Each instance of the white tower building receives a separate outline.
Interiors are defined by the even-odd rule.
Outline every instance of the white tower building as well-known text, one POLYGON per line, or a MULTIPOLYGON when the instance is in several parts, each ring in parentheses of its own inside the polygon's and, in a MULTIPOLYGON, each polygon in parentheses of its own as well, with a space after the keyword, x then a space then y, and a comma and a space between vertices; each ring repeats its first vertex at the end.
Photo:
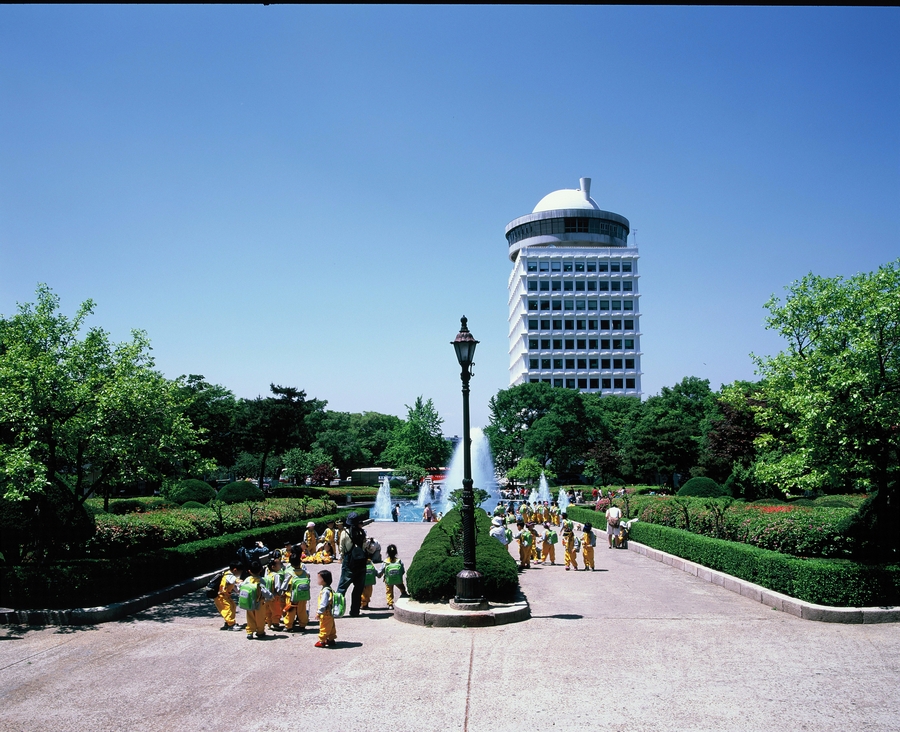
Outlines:
POLYGON ((505 229, 513 269, 508 283, 509 299, 510 386, 534 381, 596 393, 641 396, 641 372, 638 248, 627 244, 631 226, 625 217, 601 209, 590 196, 590 178, 581 178, 579 190, 564 189, 555 191, 542 198, 531 214, 514 219, 505 229))

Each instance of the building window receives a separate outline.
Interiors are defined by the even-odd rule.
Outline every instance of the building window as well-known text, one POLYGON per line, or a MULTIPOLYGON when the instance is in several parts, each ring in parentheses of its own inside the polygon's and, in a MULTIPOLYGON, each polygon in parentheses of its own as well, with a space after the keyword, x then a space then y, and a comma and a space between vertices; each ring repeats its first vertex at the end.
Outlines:
POLYGON ((578 349, 583 351, 586 347, 586 343, 585 339, 578 339, 576 344, 578 349))
POLYGON ((624 339, 624 348, 627 349, 633 349, 634 347, 634 339, 624 339))
POLYGON ((624 329, 627 330, 634 330, 634 320, 633 320, 628 319, 624 320, 624 329))
POLYGON ((610 359, 606 358, 607 359, 601 359, 601 368, 604 369, 610 369, 611 367, 611 363, 610 359))
POLYGON ((548 300, 543 300, 541 301, 540 302, 540 310, 549 310, 550 308, 550 301, 548 300))
POLYGON ((632 281, 623 281, 622 283, 622 287, 623 291, 632 291, 633 284, 632 281))
POLYGON ((537 359, 530 359, 530 369, 534 369, 535 370, 539 368, 539 360, 537 359))
POLYGON ((542 339, 541 342, 541 348, 544 350, 549 350, 550 348, 550 339, 542 339))
POLYGON ((625 384, 626 388, 630 389, 634 389, 635 387, 635 379, 633 378, 626 378, 625 380, 625 384))
POLYGON ((614 291, 620 291, 621 285, 622 284, 618 281, 615 281, 611 282, 611 290, 614 291))
POLYGON ((551 368, 551 363, 550 359, 541 359, 541 368, 543 369, 547 369, 551 368))
POLYGON ((566 272, 572 272, 573 270, 573 263, 568 261, 567 261, 563 263, 563 271, 566 272))
POLYGON ((566 388, 568 388, 572 389, 576 388, 576 380, 573 378, 568 378, 570 379, 566 379, 566 388))
POLYGON ((626 358, 624 364, 625 362, 625 368, 628 369, 634 369, 635 365, 635 359, 631 358, 626 358))
POLYGON ((550 328, 550 320, 542 320, 540 321, 541 325, 541 329, 544 330, 549 330, 550 328))
POLYGON ((598 309, 602 311, 605 310, 610 310, 610 301, 606 300, 600 300, 599 303, 599 307, 598 309))
POLYGON ((532 350, 537 350, 539 346, 538 345, 538 340, 536 339, 532 339, 530 340, 529 341, 529 349, 532 350))
POLYGON ((562 309, 562 301, 558 300, 554 300, 552 301, 553 305, 552 309, 555 311, 561 311, 562 309))
POLYGON ((528 290, 531 291, 537 291, 538 287, 538 282, 536 281, 529 281, 528 284, 528 290))
POLYGON ((599 379, 597 378, 591 378, 589 381, 591 389, 595 389, 599 388, 599 379))
POLYGON ((539 263, 540 265, 540 271, 542 272, 546 272, 550 271, 550 266, 549 262, 545 262, 543 261, 539 263))
POLYGON ((551 271, 556 272, 562 271, 561 270, 561 263, 558 261, 555 261, 551 262, 551 271))
POLYGON ((588 281, 587 284, 587 290, 590 291, 597 291, 597 282, 595 281, 588 281))
POLYGON ((595 300, 588 300, 587 303, 587 309, 590 310, 596 310, 597 308, 597 301, 595 300))
POLYGON ((596 262, 587 262, 586 265, 586 271, 589 272, 595 272, 596 270, 596 262))
POLYGON ((562 325, 563 321, 561 320, 553 320, 553 329, 556 330, 563 330, 562 325))
POLYGON ((612 302, 611 300, 611 309, 614 310, 620 310, 621 308, 621 301, 617 300, 613 300, 612 302))
POLYGON ((575 306, 574 301, 570 300, 565 300, 564 302, 564 306, 565 310, 569 310, 570 311, 575 309, 575 306))
POLYGON ((612 320, 612 329, 615 330, 621 330, 622 321, 617 319, 613 319, 615 320, 612 320))
POLYGON ((575 306, 576 310, 585 310, 585 301, 583 300, 578 300, 575 302, 575 306))
POLYGON ((597 320, 589 320, 588 323, 588 329, 591 330, 596 330, 597 328, 597 320))
POLYGON ((583 272, 585 271, 585 267, 584 262, 576 262, 574 266, 575 272, 583 272))
POLYGON ((553 380, 553 386, 556 387, 562 387, 563 385, 563 379, 559 378, 557 378, 553 380))
POLYGON ((574 350, 574 343, 575 343, 574 339, 566 339, 565 342, 565 346, 566 350, 574 350))
POLYGON ((613 272, 619 272, 620 270, 620 263, 618 262, 611 262, 610 265, 610 271, 613 272))
POLYGON ((583 281, 576 281, 575 284, 575 291, 581 291, 581 292, 585 291, 585 282, 583 281))
POLYGON ((610 347, 610 340, 608 339, 601 339, 600 342, 600 348, 603 350, 608 350, 610 347))
POLYGON ((579 378, 577 381, 579 390, 580 389, 586 389, 587 387, 587 379, 583 378, 579 378))
POLYGON ((531 383, 539 383, 540 381, 540 379, 536 378, 530 378, 529 381, 531 383))
POLYGON ((633 301, 629 300, 625 300, 627 301, 624 301, 624 305, 623 309, 627 311, 633 310, 633 301))
POLYGON ((540 282, 540 291, 549 291, 550 289, 550 282, 546 280, 540 282))
POLYGON ((574 369, 575 367, 575 359, 565 359, 565 368, 568 369, 574 369))
POLYGON ((551 379, 547 378, 542 378, 541 381, 542 383, 551 384, 551 379))
POLYGON ((608 272, 608 263, 604 262, 600 262, 599 264, 598 262, 598 271, 601 272, 608 272))
POLYGON ((530 300, 528 302, 528 306, 529 310, 538 310, 538 301, 530 300))
POLYGON ((617 358, 613 359, 613 368, 616 369, 621 369, 622 367, 622 359, 620 358, 617 358))
POLYGON ((580 369, 586 369, 587 367, 587 363, 586 359, 577 359, 577 368, 580 369))
POLYGON ((621 378, 616 378, 613 380, 614 384, 614 388, 619 389, 623 388, 623 379, 621 378))
POLYGON ((553 367, 556 369, 562 369, 563 367, 563 359, 553 359, 553 367))
POLYGON ((622 348, 622 339, 613 339, 612 342, 612 346, 613 350, 621 350, 622 348))
POLYGON ((589 359, 589 368, 593 369, 597 369, 598 367, 598 359, 594 358, 593 359, 589 359))
POLYGON ((528 321, 529 325, 528 326, 530 330, 537 330, 539 327, 539 321, 537 320, 530 320, 528 321))
POLYGON ((571 281, 567 281, 565 282, 564 283, 564 288, 563 286, 564 291, 570 292, 573 291, 573 284, 571 281))
POLYGON ((551 289, 553 292, 557 292, 561 290, 561 283, 558 281, 552 281, 551 285, 551 289))
POLYGON ((554 339, 553 342, 553 348, 556 349, 562 349, 563 347, 562 343, 563 343, 562 339, 554 339))
POLYGON ((600 381, 602 381, 602 388, 607 389, 611 388, 611 379, 607 378, 604 378, 600 381))
POLYGON ((565 329, 568 330, 573 330, 574 328, 574 320, 566 320, 565 323, 565 329))
POLYGON ((584 320, 577 320, 576 323, 576 329, 579 330, 585 330, 586 326, 586 321, 584 320))
POLYGON ((600 329, 603 330, 609 330, 610 328, 610 320, 606 319, 602 319, 601 321, 600 319, 600 329))
POLYGON ((622 271, 625 272, 632 272, 632 263, 630 262, 622 262, 622 271))
POLYGON ((609 291, 609 282, 607 281, 602 281, 598 283, 599 291, 609 291))
POLYGON ((538 270, 538 266, 537 262, 533 261, 529 261, 528 263, 527 261, 527 271, 530 272, 537 272, 538 270))

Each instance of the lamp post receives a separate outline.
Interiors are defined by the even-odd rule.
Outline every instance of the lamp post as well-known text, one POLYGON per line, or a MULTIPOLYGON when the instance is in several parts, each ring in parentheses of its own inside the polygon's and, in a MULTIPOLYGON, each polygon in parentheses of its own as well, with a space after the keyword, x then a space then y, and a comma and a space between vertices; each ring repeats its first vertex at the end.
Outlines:
POLYGON ((479 610, 488 607, 482 592, 482 575, 476 571, 475 550, 475 522, 473 484, 471 464, 471 448, 469 406, 469 382, 472 375, 473 358, 477 342, 467 328, 467 318, 462 316, 460 330, 452 344, 455 350, 461 369, 463 405, 463 446, 464 472, 461 511, 463 535, 463 570, 457 575, 456 596, 451 602, 451 607, 463 610, 479 610))

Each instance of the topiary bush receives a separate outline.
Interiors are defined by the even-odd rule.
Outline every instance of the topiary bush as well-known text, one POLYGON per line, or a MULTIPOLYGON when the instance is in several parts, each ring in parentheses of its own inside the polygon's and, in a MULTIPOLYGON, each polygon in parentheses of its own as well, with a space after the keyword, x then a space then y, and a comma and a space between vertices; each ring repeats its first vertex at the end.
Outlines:
POLYGON ((715 498, 727 496, 728 492, 713 480, 704 476, 699 476, 689 479, 677 492, 677 496, 690 497, 715 498))
POLYGON ((174 502, 179 504, 183 504, 190 501, 202 504, 206 504, 216 497, 216 491, 207 483, 201 480, 193 479, 188 479, 180 482, 169 492, 169 499, 174 502))
POLYGON ((204 509, 208 507, 201 503, 194 501, 188 501, 182 504, 181 508, 186 509, 204 509))
MULTIPOLYGON (((407 586, 412 597, 419 601, 437 601, 449 599, 456 594, 456 575, 464 568, 461 550, 461 515, 457 509, 452 509, 429 532, 415 556, 407 573, 407 586)), ((518 592, 518 573, 516 563, 507 548, 489 536, 490 518, 484 511, 476 510, 476 569, 483 574, 483 588, 486 599, 497 602, 509 602, 514 600, 518 592)))
POLYGON ((141 497, 139 498, 132 498, 118 499, 110 501, 108 513, 119 515, 124 515, 132 513, 144 513, 144 512, 177 507, 177 503, 158 497, 141 497))
POLYGON ((271 496, 274 498, 310 498, 315 499, 328 497, 329 493, 327 489, 311 486, 305 486, 279 485, 271 490, 271 496))
POLYGON ((264 499, 263 493, 258 487, 247 481, 236 481, 223 486, 214 498, 227 504, 231 504, 249 501, 260 501, 264 499))

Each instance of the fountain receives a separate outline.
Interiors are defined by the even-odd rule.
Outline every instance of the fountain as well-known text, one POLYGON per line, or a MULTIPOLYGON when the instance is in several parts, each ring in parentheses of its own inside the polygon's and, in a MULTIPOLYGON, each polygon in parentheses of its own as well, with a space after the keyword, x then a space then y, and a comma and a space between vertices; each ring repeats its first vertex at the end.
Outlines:
POLYGON ((538 499, 541 503, 545 502, 549 502, 551 498, 549 486, 544 472, 542 471, 540 478, 538 490, 538 499))
MULTIPOLYGON (((486 490, 491 496, 480 506, 490 514, 499 502, 499 490, 494 468, 493 460, 488 439, 481 428, 471 428, 471 444, 473 488, 486 490)), ((440 502, 435 509, 445 513, 451 506, 449 496, 451 492, 462 488, 462 484, 464 469, 463 446, 461 440, 455 450, 450 462, 446 479, 443 483, 443 489, 440 502)))
POLYGON ((386 521, 391 519, 391 506, 390 483, 388 476, 384 476, 377 495, 373 513, 373 519, 381 521, 386 521))
POLYGON ((426 503, 431 502, 434 488, 431 478, 430 477, 423 480, 418 496, 416 506, 423 509, 426 503))
POLYGON ((569 500, 564 488, 560 487, 558 495, 558 503, 560 514, 566 511, 569 504, 569 500))

